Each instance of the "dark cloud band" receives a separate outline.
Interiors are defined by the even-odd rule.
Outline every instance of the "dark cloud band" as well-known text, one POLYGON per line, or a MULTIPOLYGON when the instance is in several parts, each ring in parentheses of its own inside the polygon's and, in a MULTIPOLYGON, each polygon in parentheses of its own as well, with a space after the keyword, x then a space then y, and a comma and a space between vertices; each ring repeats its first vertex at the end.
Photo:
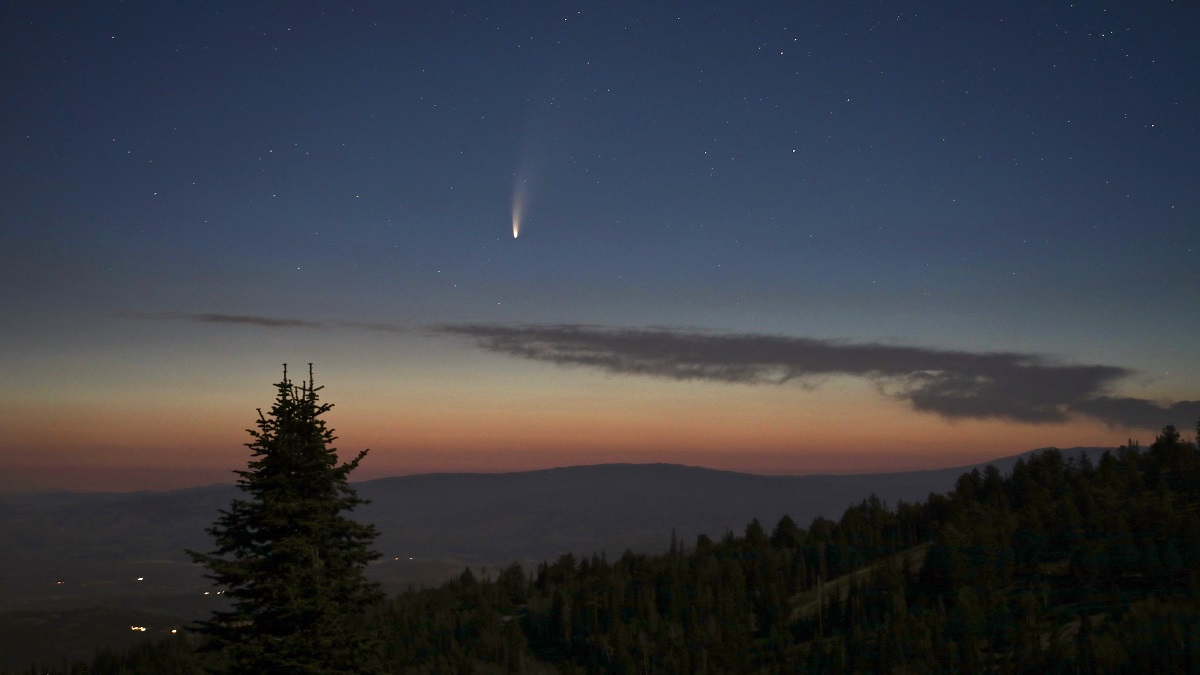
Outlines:
MULTIPOLYGON (((1144 399, 1111 396, 1112 385, 1134 372, 1117 366, 1062 364, 1039 355, 1007 352, 973 352, 754 334, 722 334, 661 328, 634 329, 572 324, 542 325, 448 324, 431 327, 434 332, 469 338, 485 350, 563 365, 589 367, 612 373, 748 384, 780 384, 798 382, 815 386, 821 379, 839 375, 865 378, 875 383, 884 395, 908 401, 915 409, 951 419, 1007 419, 1028 423, 1064 422, 1075 414, 1089 416, 1114 427, 1157 429, 1168 423, 1189 423, 1200 415, 1200 401, 1182 401, 1166 405, 1144 399)), ((211 313, 149 312, 133 314, 136 318, 286 329, 348 329, 402 333, 408 329, 395 323, 325 322, 288 318, 211 313)))
POLYGON ((489 351, 559 364, 589 367, 612 373, 751 384, 779 384, 840 375, 863 377, 875 382, 884 394, 906 400, 918 410, 952 418, 998 418, 1030 423, 1063 422, 1076 413, 1093 417, 1113 426, 1157 428, 1185 417, 1193 420, 1200 411, 1200 401, 1183 401, 1166 407, 1148 400, 1108 396, 1112 384, 1133 372, 1116 366, 1063 364, 1039 355, 1003 352, 971 352, 752 334, 722 334, 664 329, 625 329, 583 325, 531 325, 452 324, 433 327, 435 331, 467 338, 489 351))

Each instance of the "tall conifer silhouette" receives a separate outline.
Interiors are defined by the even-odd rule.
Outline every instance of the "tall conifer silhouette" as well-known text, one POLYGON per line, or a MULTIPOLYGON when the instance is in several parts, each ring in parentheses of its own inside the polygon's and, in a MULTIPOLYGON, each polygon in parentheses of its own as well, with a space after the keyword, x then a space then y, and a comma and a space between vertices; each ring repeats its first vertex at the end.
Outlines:
POLYGON ((357 628, 365 608, 382 597, 376 585, 368 582, 362 573, 369 562, 379 556, 369 548, 378 533, 374 527, 350 520, 343 514, 365 503, 348 484, 348 476, 368 452, 363 449, 353 460, 339 465, 336 450, 329 446, 336 438, 320 417, 333 406, 317 402, 320 388, 314 385, 310 363, 308 381, 295 385, 288 379, 286 365, 275 403, 267 415, 258 410, 257 429, 249 429, 253 454, 246 470, 237 471, 243 496, 234 500, 207 531, 214 538, 215 548, 211 553, 188 552, 233 602, 230 611, 218 611, 198 629, 210 638, 209 646, 224 653, 232 673, 358 673, 371 671, 372 641, 357 628))

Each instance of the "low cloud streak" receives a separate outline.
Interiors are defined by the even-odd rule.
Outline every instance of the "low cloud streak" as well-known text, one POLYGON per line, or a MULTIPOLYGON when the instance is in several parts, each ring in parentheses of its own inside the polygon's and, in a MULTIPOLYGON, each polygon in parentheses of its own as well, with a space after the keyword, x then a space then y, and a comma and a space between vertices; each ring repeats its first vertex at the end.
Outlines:
POLYGON ((1158 428, 1184 417, 1194 420, 1200 411, 1200 401, 1184 401, 1165 406, 1149 400, 1111 396, 1112 385, 1134 372, 1118 366, 1059 363, 1040 355, 1008 352, 973 352, 754 334, 724 334, 666 329, 631 329, 572 324, 546 325, 449 324, 432 327, 436 332, 464 337, 488 351, 569 366, 588 367, 616 374, 631 374, 682 380, 700 380, 757 385, 797 382, 816 387, 820 379, 838 375, 868 378, 887 396, 907 401, 917 410, 952 419, 1006 419, 1026 423, 1061 423, 1076 415, 1087 415, 1114 427, 1158 428))
POLYGON ((245 325, 269 328, 296 329, 351 329, 376 332, 405 333, 407 328, 396 324, 382 323, 335 321, 326 322, 289 318, 213 313, 161 312, 141 312, 129 314, 136 318, 152 320, 173 320, 212 324, 245 325))

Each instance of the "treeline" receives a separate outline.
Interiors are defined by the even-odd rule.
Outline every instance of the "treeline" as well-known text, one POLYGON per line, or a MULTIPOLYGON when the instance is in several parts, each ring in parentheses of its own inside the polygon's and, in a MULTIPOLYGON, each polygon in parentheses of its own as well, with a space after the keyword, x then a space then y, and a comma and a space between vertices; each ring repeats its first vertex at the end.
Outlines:
MULTIPOLYGON (((1017 464, 1007 477, 992 467, 962 475, 952 493, 931 496, 925 503, 889 506, 872 497, 847 510, 839 520, 817 519, 804 529, 785 516, 768 531, 757 521, 716 541, 704 536, 686 546, 673 538, 669 551, 660 555, 627 553, 611 561, 603 553, 580 559, 567 554, 530 572, 515 564, 491 578, 467 570, 440 588, 406 592, 387 601, 365 618, 363 628, 378 641, 378 662, 361 666, 363 672, 426 673, 507 673, 1080 672, 1200 672, 1200 451, 1169 426, 1146 450, 1131 442, 1094 463, 1049 449, 1017 464)), ((203 673, 206 658, 183 642, 167 640, 120 653, 102 653, 91 663, 29 673, 203 673)))

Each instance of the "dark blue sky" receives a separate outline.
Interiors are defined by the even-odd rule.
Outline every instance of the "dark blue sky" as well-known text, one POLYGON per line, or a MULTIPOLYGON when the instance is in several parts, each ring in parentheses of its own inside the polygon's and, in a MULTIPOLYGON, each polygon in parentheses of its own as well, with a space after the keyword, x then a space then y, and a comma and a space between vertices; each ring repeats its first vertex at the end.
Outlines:
MULTIPOLYGON (((545 447, 586 436, 596 457, 618 457, 630 447, 561 421, 642 399, 645 387, 666 387, 703 417, 704 400, 763 396, 759 386, 602 375, 587 367, 562 369, 485 351, 430 327, 581 324, 788 337, 981 353, 1016 352, 1052 362, 1115 367, 1127 374, 1055 404, 1068 411, 1098 397, 1148 400, 1163 408, 1197 397, 1195 374, 1200 363, 1200 218, 1200 12, 1193 3, 927 2, 901 10, 893 3, 315 3, 17 3, 0 9, 0 146, 4 155, 0 226, 5 360, 17 368, 1 396, 32 420, 0 458, 10 464, 146 463, 145 454, 125 453, 139 401, 158 400, 166 416, 185 414, 190 391, 235 389, 237 400, 259 401, 282 361, 319 361, 344 399, 431 407, 417 416, 457 428, 479 424, 469 393, 482 379, 519 392, 604 390, 544 413, 565 429, 545 447), (54 409, 87 425, 109 413, 129 418, 101 442, 38 435, 43 414, 54 409), (511 210, 516 188, 525 195, 520 238, 511 238, 511 210), (422 400, 414 378, 442 384, 444 398, 422 400)), ((1109 418, 1080 418, 1050 426, 989 414, 966 418, 1004 424, 1012 451, 1127 434, 1109 418)), ((836 441, 810 448, 797 427, 768 442, 781 470, 797 471, 836 441)), ((871 387, 848 398, 918 418, 911 440, 946 422, 903 396, 877 396, 871 387)), ((487 467, 506 465, 493 453, 526 451, 532 441, 518 433, 484 442, 430 430, 438 448, 488 447, 487 467)), ((687 421, 648 432, 680 462, 688 458, 687 421)), ((774 395, 815 405, 843 380, 832 385, 774 395)), ((969 443, 972 423, 958 420, 942 445, 969 443)), ((374 445, 411 446, 381 431, 367 435, 374 445)), ((637 435, 616 411, 601 425, 637 435)), ((369 414, 349 421, 383 429, 369 414)), ((754 434, 736 451, 753 456, 754 434)))

